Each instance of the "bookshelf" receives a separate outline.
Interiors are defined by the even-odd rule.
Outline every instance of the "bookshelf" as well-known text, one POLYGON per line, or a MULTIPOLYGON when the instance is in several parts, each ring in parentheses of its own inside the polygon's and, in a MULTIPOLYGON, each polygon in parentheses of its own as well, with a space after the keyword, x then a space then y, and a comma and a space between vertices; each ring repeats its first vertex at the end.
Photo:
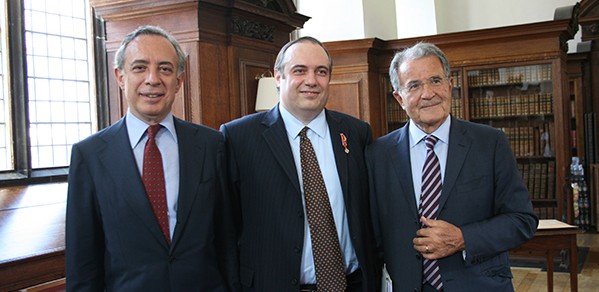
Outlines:
POLYGON ((529 189, 535 210, 541 219, 555 219, 573 224, 573 204, 568 174, 572 153, 571 144, 576 142, 579 155, 581 149, 580 138, 575 142, 571 130, 571 104, 568 77, 567 41, 577 32, 578 5, 569 8, 572 17, 561 17, 556 20, 502 27, 394 40, 367 39, 330 42, 324 43, 331 54, 335 68, 331 83, 331 100, 337 100, 338 104, 328 104, 326 108, 343 111, 349 103, 354 106, 353 115, 371 124, 375 138, 403 126, 408 118, 393 96, 388 74, 389 65, 394 53, 421 41, 426 41, 437 45, 448 57, 452 71, 451 76, 453 88, 451 114, 457 118, 490 125, 504 131, 509 139, 518 162, 523 180, 529 189), (340 88, 334 92, 333 85, 340 88))
POLYGON ((558 210, 560 197, 556 195, 555 183, 556 179, 556 157, 554 107, 554 101, 555 88, 551 62, 542 62, 535 64, 530 64, 476 68, 464 68, 467 78, 467 95, 470 120, 479 123, 487 124, 503 131, 508 139, 518 163, 518 167, 522 178, 529 191, 537 215, 542 219, 559 218, 563 215, 558 210))

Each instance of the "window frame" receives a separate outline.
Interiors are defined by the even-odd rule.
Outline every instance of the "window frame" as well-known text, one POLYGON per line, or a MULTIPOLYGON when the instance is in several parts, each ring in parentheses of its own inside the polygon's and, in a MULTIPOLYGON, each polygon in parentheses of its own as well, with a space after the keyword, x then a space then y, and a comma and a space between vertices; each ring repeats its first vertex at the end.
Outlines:
MULTIPOLYGON (((6 37, 8 53, 6 51, 7 73, 10 98, 10 114, 12 137, 13 137, 12 146, 14 158, 14 170, 0 172, 0 186, 21 185, 39 183, 66 181, 69 167, 61 167, 37 169, 32 169, 29 130, 28 86, 27 81, 27 59, 25 45, 24 6, 22 0, 16 1, 6 1, 6 37)), ((95 16, 92 8, 89 16, 92 21, 92 34, 90 39, 93 59, 89 62, 94 68, 94 75, 92 79, 95 97, 96 115, 98 130, 105 127, 109 124, 109 116, 110 112, 107 94, 107 78, 106 73, 107 63, 106 59, 104 22, 95 16)))

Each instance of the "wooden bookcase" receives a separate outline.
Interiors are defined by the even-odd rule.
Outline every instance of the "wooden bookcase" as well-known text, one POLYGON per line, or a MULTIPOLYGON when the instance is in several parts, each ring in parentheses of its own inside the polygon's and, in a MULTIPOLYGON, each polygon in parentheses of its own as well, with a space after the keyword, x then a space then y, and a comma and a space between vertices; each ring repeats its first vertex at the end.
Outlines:
POLYGON ((500 129, 505 133, 512 147, 513 152, 517 159, 520 172, 523 180, 527 186, 537 214, 543 219, 552 218, 561 218, 559 199, 556 195, 555 183, 556 179, 556 136, 554 114, 554 94, 560 90, 555 85, 551 62, 543 61, 539 63, 512 64, 493 67, 467 67, 463 69, 465 71, 467 92, 466 96, 469 110, 469 119, 474 122, 487 124, 500 129))
POLYGON ((522 176, 529 189, 535 210, 540 218, 555 218, 572 223, 572 200, 567 191, 569 166, 571 158, 570 103, 567 70, 567 40, 573 37, 578 28, 577 22, 578 4, 569 9, 570 16, 551 21, 504 27, 405 39, 383 41, 378 39, 331 42, 325 44, 330 51, 335 64, 331 89, 331 99, 342 98, 355 106, 339 108, 336 103, 329 104, 328 108, 339 109, 371 123, 375 136, 383 135, 404 125, 408 117, 393 97, 388 75, 388 67, 394 53, 421 41, 433 42, 445 52, 452 68, 453 98, 451 111, 453 116, 502 129, 508 136, 519 165, 522 176), (353 80, 359 80, 353 91, 348 87, 350 74, 353 80), (378 79, 373 79, 371 75, 378 75, 378 79), (338 87, 347 87, 343 91, 338 87), (343 92, 344 96, 335 96, 343 92))

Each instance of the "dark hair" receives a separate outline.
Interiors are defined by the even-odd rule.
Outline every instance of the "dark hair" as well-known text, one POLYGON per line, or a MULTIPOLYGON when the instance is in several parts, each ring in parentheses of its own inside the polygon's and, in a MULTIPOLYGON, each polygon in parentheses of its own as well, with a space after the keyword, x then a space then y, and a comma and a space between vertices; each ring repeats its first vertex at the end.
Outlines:
POLYGON ((274 70, 279 71, 281 76, 281 77, 285 78, 284 72, 284 68, 286 64, 284 62, 286 55, 285 55, 288 48, 297 43, 308 42, 318 45, 324 50, 328 58, 329 62, 329 79, 332 72, 333 66, 333 62, 331 57, 328 51, 325 47, 321 41, 309 36, 305 36, 289 42, 281 48, 277 56, 274 66, 274 70))
POLYGON ((391 82, 395 91, 398 91, 401 87, 401 82, 398 71, 400 66, 407 61, 415 60, 430 56, 434 56, 438 58, 442 64, 444 73, 447 77, 450 76, 450 68, 448 59, 442 51, 438 47, 433 44, 425 42, 419 42, 413 46, 405 49, 402 51, 396 52, 390 65, 389 70, 389 74, 391 82))
POLYGON ((114 67, 122 71, 125 57, 126 49, 130 42, 142 35, 154 35, 161 36, 165 38, 172 44, 176 51, 177 55, 177 77, 185 71, 186 57, 184 53, 176 39, 171 35, 160 27, 148 25, 138 27, 136 30, 135 30, 126 35, 121 44, 115 56, 114 63, 114 67))

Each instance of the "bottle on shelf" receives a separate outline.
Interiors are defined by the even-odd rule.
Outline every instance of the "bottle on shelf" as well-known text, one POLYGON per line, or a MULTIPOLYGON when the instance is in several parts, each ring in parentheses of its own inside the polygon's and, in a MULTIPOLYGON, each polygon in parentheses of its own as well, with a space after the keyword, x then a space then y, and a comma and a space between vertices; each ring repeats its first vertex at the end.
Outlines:
POLYGON ((571 179, 570 180, 572 189, 573 199, 574 224, 585 230, 590 228, 590 209, 588 189, 585 181, 583 165, 579 162, 579 157, 573 156, 570 168, 571 179))

